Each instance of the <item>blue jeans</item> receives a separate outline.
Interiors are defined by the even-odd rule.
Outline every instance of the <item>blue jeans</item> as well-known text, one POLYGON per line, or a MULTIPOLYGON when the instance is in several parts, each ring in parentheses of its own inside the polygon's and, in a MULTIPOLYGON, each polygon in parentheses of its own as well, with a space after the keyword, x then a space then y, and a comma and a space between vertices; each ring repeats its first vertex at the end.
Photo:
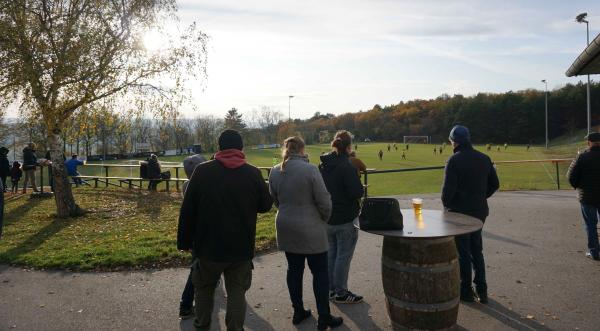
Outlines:
POLYGON ((588 241, 588 248, 591 254, 594 258, 598 258, 600 253, 600 247, 597 228, 599 217, 599 208, 591 205, 581 203, 581 208, 583 216, 585 222, 586 230, 588 241))
POLYGON ((330 315, 330 310, 328 298, 327 251, 320 254, 298 254, 286 252, 285 254, 288 262, 287 283, 290 296, 294 310, 304 310, 303 297, 303 277, 306 260, 313 275, 313 290, 317 306, 318 314, 321 316, 330 315))
POLYGON ((329 289, 339 295, 343 295, 348 289, 348 276, 351 262, 357 241, 358 237, 358 229, 355 228, 352 222, 340 225, 328 225, 327 230, 329 244, 328 261, 329 289))

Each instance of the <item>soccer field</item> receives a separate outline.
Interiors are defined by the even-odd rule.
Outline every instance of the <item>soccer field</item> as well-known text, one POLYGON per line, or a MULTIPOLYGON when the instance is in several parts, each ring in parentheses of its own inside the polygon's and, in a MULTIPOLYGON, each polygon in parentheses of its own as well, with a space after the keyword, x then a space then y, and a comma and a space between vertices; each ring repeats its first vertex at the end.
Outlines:
MULTIPOLYGON (((388 143, 358 143, 357 156, 364 161, 368 168, 378 170, 399 169, 432 166, 443 166, 452 152, 451 146, 447 145, 441 155, 433 152, 435 146, 439 151, 440 145, 422 144, 410 144, 409 149, 405 150, 405 144, 397 144, 398 150, 394 149, 392 144, 391 152, 387 150, 388 143), (379 149, 384 152, 383 159, 379 160, 378 155, 379 149), (401 160, 403 150, 406 156, 406 160, 401 160)), ((374 174, 369 175, 369 195, 387 195, 398 194, 431 193, 439 192, 442 182, 443 170, 426 170, 413 172, 374 174)), ((498 164, 497 168, 502 190, 547 189, 556 189, 556 169, 554 163, 524 163, 522 164, 498 164)), ((547 151, 542 147, 532 147, 528 152, 525 146, 510 146, 506 149, 502 146, 499 152, 496 145, 488 152, 484 146, 478 145, 477 149, 489 155, 494 162, 500 161, 533 160, 557 158, 572 158, 577 154, 576 146, 571 149, 557 148, 547 151)), ((249 148, 245 150, 249 162, 257 166, 269 167, 280 160, 280 149, 260 150, 249 148)), ((331 150, 327 144, 306 146, 309 157, 311 163, 318 164, 321 153, 331 150)), ((138 176, 138 169, 117 169, 113 168, 109 171, 111 176, 138 176)), ((559 173, 561 188, 568 188, 565 176, 569 163, 559 163, 559 173)), ((97 167, 81 167, 81 174, 101 175, 101 169, 97 167)), ((160 161, 178 162, 182 161, 182 156, 160 157, 160 161)), ((180 177, 185 176, 181 170, 180 177)))

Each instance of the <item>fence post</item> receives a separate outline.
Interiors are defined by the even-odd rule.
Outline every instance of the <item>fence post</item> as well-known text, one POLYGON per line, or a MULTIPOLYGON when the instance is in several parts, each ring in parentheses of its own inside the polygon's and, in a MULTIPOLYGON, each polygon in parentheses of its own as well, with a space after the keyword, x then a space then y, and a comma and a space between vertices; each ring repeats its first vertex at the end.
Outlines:
MULTIPOLYGON (((179 168, 177 167, 175 167, 175 178, 178 179, 179 179, 179 168)), ((179 182, 180 181, 176 180, 176 189, 179 193, 179 182)))
POLYGON ((109 167, 108 166, 104 166, 105 170, 105 174, 106 180, 105 187, 108 187, 109 184, 108 183, 109 180, 108 179, 109 167))
MULTIPOLYGON (((44 165, 40 166, 40 192, 43 193, 44 193, 44 178, 43 174, 44 170, 44 165)), ((34 182, 34 187, 36 184, 34 180, 34 182)), ((26 182, 25 185, 27 184, 26 182)))
POLYGON ((556 180, 557 185, 557 189, 560 190, 560 184, 559 167, 558 162, 554 162, 556 166, 556 176, 557 182, 556 180))

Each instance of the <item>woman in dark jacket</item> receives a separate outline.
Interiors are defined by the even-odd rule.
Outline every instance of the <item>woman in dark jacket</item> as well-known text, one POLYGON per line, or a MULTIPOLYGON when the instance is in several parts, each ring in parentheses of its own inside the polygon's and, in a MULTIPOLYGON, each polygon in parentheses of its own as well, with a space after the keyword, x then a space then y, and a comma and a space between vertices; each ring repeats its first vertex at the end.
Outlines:
POLYGON ((352 141, 351 134, 346 131, 338 131, 331 144, 333 151, 326 155, 322 155, 320 169, 327 188, 332 197, 332 214, 329 220, 327 229, 329 246, 328 257, 330 299, 338 303, 357 303, 362 301, 362 297, 349 291, 347 283, 352 258, 358 237, 358 231, 354 226, 353 222, 358 216, 360 209, 359 199, 363 196, 364 190, 357 171, 350 161, 348 156, 351 152, 352 141))

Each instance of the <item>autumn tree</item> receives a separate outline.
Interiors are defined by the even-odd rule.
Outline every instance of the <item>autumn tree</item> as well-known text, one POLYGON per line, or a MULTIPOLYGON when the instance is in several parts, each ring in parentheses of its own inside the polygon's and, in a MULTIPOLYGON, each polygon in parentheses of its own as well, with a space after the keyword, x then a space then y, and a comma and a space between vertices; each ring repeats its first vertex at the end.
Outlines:
POLYGON ((187 27, 180 35, 173 35, 168 28, 177 24, 177 0, 138 0, 116 1, 94 0, 1 0, 0 5, 0 96, 1 107, 11 103, 18 102, 24 115, 35 115, 40 117, 45 127, 53 164, 55 197, 58 217, 79 215, 82 211, 74 199, 64 166, 61 137, 65 122, 84 106, 105 99, 110 99, 113 103, 142 99, 156 111, 162 113, 176 108, 186 100, 186 81, 204 76, 206 36, 193 25, 187 27), (150 30, 163 37, 159 50, 145 49, 143 40, 150 30))
POLYGON ((238 131, 242 131, 244 130, 246 126, 242 118, 243 115, 235 108, 231 108, 227 113, 225 117, 225 128, 228 129, 233 129, 238 131))

